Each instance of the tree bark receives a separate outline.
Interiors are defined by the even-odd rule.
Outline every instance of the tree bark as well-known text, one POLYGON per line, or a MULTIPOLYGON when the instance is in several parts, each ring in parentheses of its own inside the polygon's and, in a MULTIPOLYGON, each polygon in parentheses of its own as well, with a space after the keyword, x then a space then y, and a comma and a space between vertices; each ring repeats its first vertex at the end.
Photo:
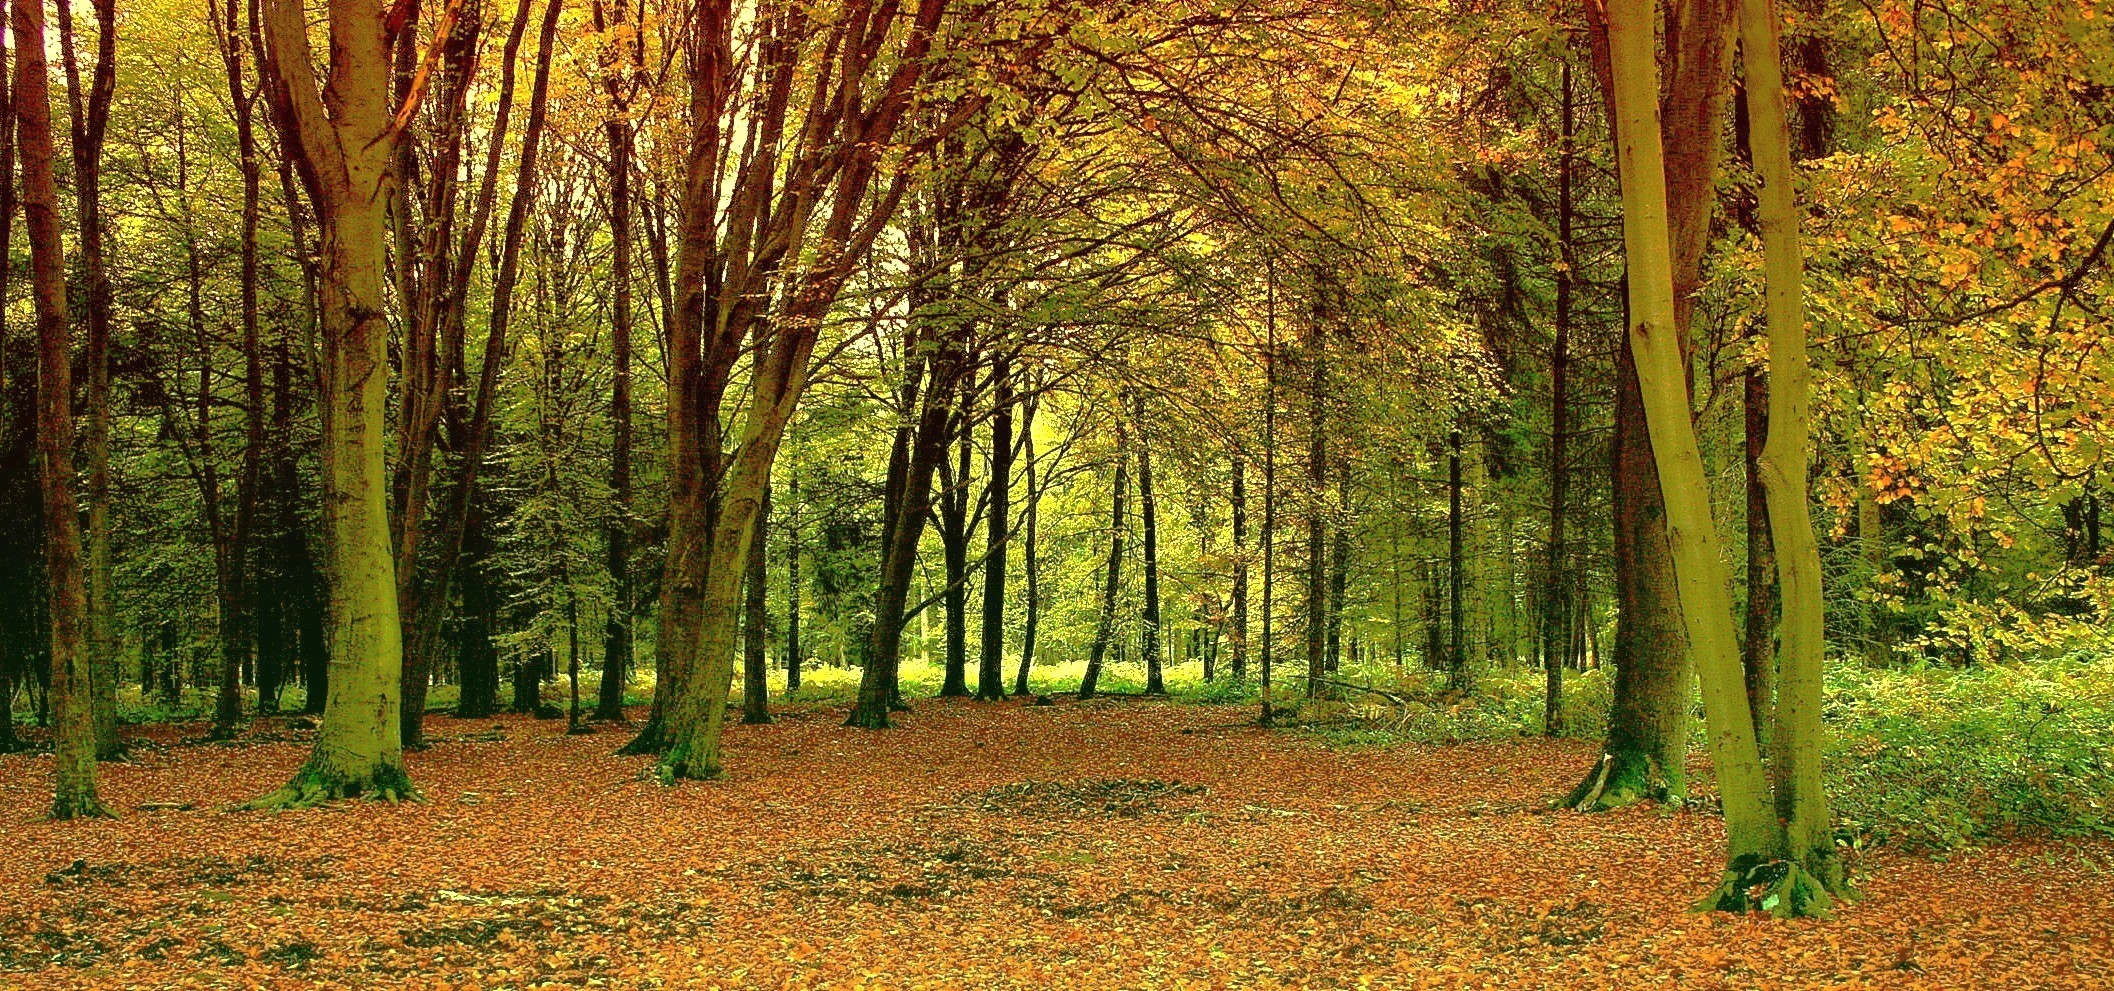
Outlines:
POLYGON ((767 636, 768 632, 767 591, 768 522, 771 502, 770 488, 766 487, 756 517, 744 578, 745 591, 743 639, 744 659, 743 724, 768 724, 773 721, 769 709, 767 636))
POLYGON ((1745 695, 1728 570, 1713 521, 1707 477, 1690 414, 1687 365, 1676 315, 1668 205, 1667 158, 1662 147, 1658 98, 1658 58, 1652 4, 1646 0, 1612 0, 1607 14, 1623 203, 1624 246, 1628 263, 1629 335, 1667 516, 1666 526, 1689 644, 1702 682, 1709 744, 1725 812, 1727 839, 1726 895, 1740 896, 1748 872, 1777 855, 1781 841, 1745 695))
POLYGON ((1024 515, 1023 532, 1023 568, 1025 584, 1024 620, 1020 658, 1014 685, 1014 694, 1022 696, 1030 693, 1029 679, 1037 638, 1040 615, 1040 570, 1037 550, 1041 491, 1037 484, 1033 423, 1035 406, 1031 401, 1022 426, 1025 485, 1028 503, 1024 515))
POLYGON ((1234 632, 1230 659, 1232 676, 1236 682, 1245 682, 1247 674, 1249 616, 1248 603, 1249 578, 1246 473, 1245 458, 1237 450, 1232 460, 1231 518, 1234 558, 1231 598, 1234 632))
POLYGON ((802 593, 801 558, 801 531, 798 514, 801 510, 798 467, 796 460, 795 469, 788 483, 789 500, 792 504, 785 513, 787 586, 785 652, 787 675, 786 693, 790 697, 800 689, 804 651, 801 641, 802 593))
POLYGON ((102 155, 115 85, 116 10, 114 0, 91 0, 97 24, 97 56, 85 94, 78 59, 71 0, 57 3, 62 67, 67 83, 71 122, 71 145, 81 281, 79 317, 87 328, 83 403, 89 421, 81 452, 87 462, 85 557, 86 632, 91 657, 87 685, 99 759, 118 759, 124 750, 118 731, 115 699, 116 663, 111 613, 112 559, 109 520, 111 489, 109 454, 112 419, 110 397, 111 289, 103 247, 105 230, 100 196, 102 155))
POLYGON ((1007 558, 1011 526, 1011 469, 1013 442, 1013 392, 1008 360, 1002 354, 993 361, 993 413, 989 467, 987 520, 988 524, 981 609, 982 619, 977 694, 979 700, 995 701, 1005 698, 1003 666, 1004 661, 1007 558))
POLYGON ((1571 639, 1568 624, 1573 599, 1565 539, 1569 470, 1569 338, 1572 313, 1575 258, 1573 251, 1573 173, 1575 162, 1575 113, 1572 68, 1567 60, 1561 72, 1562 100, 1558 179, 1558 255, 1556 268, 1555 321, 1551 350, 1551 442, 1549 458, 1550 509, 1545 567, 1547 580, 1541 594, 1541 659, 1545 681, 1544 727, 1546 736, 1557 737, 1563 734, 1563 659, 1571 639))
MULTIPOLYGON (((1603 757, 1574 791, 1572 805, 1583 810, 1618 807, 1649 798, 1677 801, 1686 797, 1685 762, 1693 691, 1690 657, 1665 524, 1658 467, 1633 359, 1627 347, 1617 349, 1615 432, 1612 474, 1617 600, 1616 681, 1603 757)), ((1658 100, 1661 110, 1675 325, 1684 363, 1690 361, 1687 333, 1716 200, 1715 184, 1730 83, 1730 57, 1736 0, 1677 0, 1665 17, 1668 83, 1658 100)), ((1613 122, 1614 75, 1603 7, 1586 5, 1593 62, 1613 122)))
POLYGON ((1126 512, 1127 478, 1129 458, 1125 450, 1124 432, 1119 424, 1115 442, 1116 456, 1112 485, 1110 547, 1104 570, 1104 587, 1095 636, 1078 694, 1080 699, 1091 699, 1096 693, 1107 650, 1113 640, 1116 617, 1116 603, 1120 587, 1125 532, 1127 528, 1126 512))
MULTIPOLYGON (((511 201, 494 272, 484 348, 476 390, 440 518, 430 522, 439 540, 422 556, 418 546, 424 542, 423 508, 405 515, 399 527, 398 561, 412 567, 422 560, 432 562, 399 577, 399 597, 409 613, 401 729, 406 746, 422 746, 424 701, 450 590, 492 430, 492 419, 505 360, 521 247, 534 195, 548 97, 550 68, 563 0, 550 0, 540 24, 531 95, 511 201)), ((507 43, 498 113, 475 215, 462 245, 457 246, 454 284, 466 287, 493 198, 514 90, 514 51, 518 50, 530 7, 522 0, 507 43)), ((449 347, 460 347, 464 318, 459 300, 441 319, 449 347)), ((407 471, 409 498, 424 502, 430 468, 413 464, 407 471)), ((446 389, 451 375, 428 387, 446 389)), ((430 428, 414 423, 414 430, 423 434, 430 428)))
POLYGON ((322 228, 323 430, 324 519, 330 569, 329 695, 314 751, 286 786, 252 803, 259 807, 285 807, 365 794, 391 800, 416 794, 402 764, 399 708, 403 659, 384 461, 388 360, 387 298, 384 289, 387 182, 398 136, 389 96, 389 63, 381 7, 339 4, 330 10, 328 29, 332 51, 327 88, 318 90, 303 9, 295 0, 264 0, 275 116, 284 146, 296 155, 322 228))
POLYGON ((1465 574, 1462 455, 1462 432, 1457 427, 1448 436, 1449 494, 1448 532, 1448 578, 1449 634, 1447 664, 1449 686, 1456 691, 1466 691, 1470 684, 1466 633, 1465 574))
MULTIPOLYGON (((1765 299, 1770 345, 1769 430, 1761 467, 1781 598, 1779 689, 1771 751, 1776 821, 1785 832, 1778 855, 1799 866, 1777 882, 1777 915, 1828 915, 1835 895, 1846 890, 1843 867, 1836 851, 1823 777, 1822 681, 1825 643, 1821 560, 1809 510, 1810 378, 1803 301, 1803 267, 1779 40, 1781 22, 1772 0, 1742 0, 1740 18, 1744 73, 1749 85, 1750 139, 1760 185, 1759 204, 1767 282, 1765 299)), ((1735 896, 1744 897, 1745 876, 1728 885, 1735 896)))
POLYGON ((611 605, 604 633, 603 667, 595 719, 623 722, 623 696, 632 667, 634 598, 630 570, 633 521, 631 468, 633 437, 631 384, 632 370, 632 161, 634 144, 624 75, 616 71, 617 66, 633 67, 644 47, 615 30, 625 24, 627 4, 621 0, 612 4, 594 3, 596 29, 608 32, 621 49, 610 56, 604 68, 604 88, 613 112, 603 126, 609 151, 608 169, 611 253, 611 456, 609 480, 612 504, 611 517, 604 529, 606 566, 611 584, 611 605))
POLYGON ((111 815, 96 793, 96 729, 90 701, 95 655, 83 583, 81 534, 75 493, 74 436, 64 253, 61 236, 42 3, 15 2, 11 6, 16 64, 12 97, 21 154, 21 189, 31 251, 33 297, 38 328, 39 364, 37 440, 45 532, 45 560, 50 628, 50 685, 46 693, 52 710, 55 781, 51 818, 60 820, 111 815))
POLYGON ((941 593, 945 620, 945 647, 944 676, 940 697, 967 697, 970 693, 967 687, 966 609, 969 529, 969 477, 973 456, 973 446, 966 428, 969 398, 964 394, 961 410, 954 420, 959 437, 952 469, 945 461, 941 464, 942 482, 938 512, 943 555, 945 586, 941 593))
POLYGON ((1141 651, 1146 672, 1145 694, 1166 695, 1162 665, 1162 640, 1158 550, 1157 515, 1149 435, 1145 428, 1145 409, 1142 397, 1137 404, 1139 491, 1142 531, 1144 579, 1144 600, 1141 612, 1143 641, 1141 651))

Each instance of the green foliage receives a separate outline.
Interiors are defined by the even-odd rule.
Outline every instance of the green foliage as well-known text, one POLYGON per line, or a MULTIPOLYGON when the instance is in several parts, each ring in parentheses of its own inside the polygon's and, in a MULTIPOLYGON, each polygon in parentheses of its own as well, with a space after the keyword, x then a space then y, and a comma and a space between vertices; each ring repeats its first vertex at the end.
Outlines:
POLYGON ((2071 656, 2029 665, 1996 665, 1959 669, 1924 667, 1895 670, 1837 667, 1829 682, 1825 715, 1835 731, 1829 760, 1830 790, 1841 829, 1855 846, 1884 844, 1919 850, 1950 850, 2028 833, 2067 837, 2114 834, 2114 658, 2071 656))

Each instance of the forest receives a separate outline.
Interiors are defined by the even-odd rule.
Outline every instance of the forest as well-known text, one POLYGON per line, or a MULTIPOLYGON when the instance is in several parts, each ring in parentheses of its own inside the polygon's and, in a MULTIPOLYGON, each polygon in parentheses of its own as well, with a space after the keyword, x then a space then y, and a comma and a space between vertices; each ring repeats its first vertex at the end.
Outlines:
POLYGON ((2114 987, 2114 506, 2114 0, 4 0, 0 203, 0 988, 1594 988, 2114 987))

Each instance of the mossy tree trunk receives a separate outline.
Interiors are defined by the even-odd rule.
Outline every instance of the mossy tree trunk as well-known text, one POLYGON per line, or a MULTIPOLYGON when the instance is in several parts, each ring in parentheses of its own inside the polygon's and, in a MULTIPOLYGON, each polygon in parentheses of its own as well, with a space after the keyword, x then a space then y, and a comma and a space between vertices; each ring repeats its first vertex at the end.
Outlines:
POLYGON ((1146 673, 1146 695, 1166 695, 1162 661, 1163 642, 1159 578, 1157 510, 1149 435, 1145 431, 1145 408, 1142 396, 1136 406, 1139 435, 1137 447, 1144 595, 1141 612, 1142 657, 1146 673))
POLYGON ((80 69, 71 2, 58 3, 60 51, 70 107, 73 186, 76 205, 81 307, 77 313, 87 328, 84 370, 88 376, 82 399, 89 419, 81 453, 87 461, 85 560, 87 631, 92 657, 88 688, 99 759, 115 759, 123 754, 116 716, 116 662, 111 610, 113 556, 109 521, 111 500, 110 441, 112 424, 110 364, 112 293, 104 252, 105 221, 100 198, 102 155, 115 86, 117 25, 115 0, 91 0, 96 20, 96 60, 85 87, 80 69))
MULTIPOLYGON (((1725 815, 1727 865, 1719 885, 1698 907, 1740 910, 1755 906, 1781 915, 1826 914, 1840 885, 1819 777, 1820 590, 1817 552, 1806 505, 1807 383, 1796 224, 1777 45, 1777 19, 1767 0, 1747 0, 1723 19, 1742 23, 1756 162, 1764 183, 1762 205, 1772 358, 1771 438, 1763 465, 1785 614, 1782 701, 1773 781, 1761 758, 1735 624, 1729 572, 1713 520, 1708 483, 1690 412, 1686 364, 1676 316, 1673 251, 1667 213, 1670 190, 1660 131, 1656 32, 1651 0, 1620 0, 1607 6, 1628 279, 1630 339, 1659 475, 1684 623, 1702 685, 1709 745, 1725 815)), ((1708 20, 1683 22, 1673 44, 1707 46, 1718 26, 1708 20)))
POLYGON ((386 186, 399 133, 389 94, 388 34, 380 5, 335 2, 329 12, 330 63, 327 84, 319 89, 302 6, 294 0, 264 0, 273 117, 317 208, 321 239, 320 312, 323 335, 322 442, 324 521, 330 579, 328 697, 312 756, 287 785, 251 804, 257 807, 288 807, 361 794, 389 800, 416 795, 403 766, 399 719, 403 654, 384 465, 389 336, 384 285, 386 186))
POLYGON ((83 577, 83 555, 75 486, 72 374, 66 297, 64 251, 61 236, 42 3, 19 2, 12 4, 12 26, 16 58, 13 103, 21 154, 21 189, 31 251, 32 288, 39 343, 37 446, 39 455, 50 632, 50 681, 47 691, 52 716, 55 775, 52 819, 109 816, 96 791, 96 731, 90 697, 95 645, 89 627, 83 577))
POLYGON ((1606 6, 1623 202, 1624 245, 1628 266, 1629 336, 1666 513, 1666 526, 1690 649, 1703 685, 1708 741, 1725 810, 1729 866, 1741 872, 1776 855, 1779 835, 1745 694, 1729 575, 1713 520, 1707 476, 1690 413, 1687 366, 1675 316, 1665 157, 1661 144, 1655 6, 1650 0, 1616 0, 1606 6))
POLYGON ((768 529, 772 494, 767 483, 755 520, 746 563, 744 581, 743 662, 744 686, 742 723, 747 724, 770 724, 773 720, 769 709, 767 640, 768 634, 767 593, 768 563, 768 529))
POLYGON ((1835 849, 1830 812, 1822 778, 1822 680, 1825 644, 1823 588, 1819 548, 1810 516, 1810 374, 1803 302, 1803 267, 1786 102, 1780 62, 1780 20, 1772 0, 1743 0, 1740 17, 1744 72, 1748 87, 1750 142, 1761 187, 1758 194, 1766 279, 1766 314, 1769 336, 1769 428, 1760 466, 1776 568, 1781 613, 1778 628, 1777 693, 1770 744, 1776 815, 1785 831, 1781 855, 1813 880, 1801 884, 1794 874, 1784 882, 1775 910, 1782 914, 1827 914, 1833 895, 1846 892, 1843 868, 1835 849))

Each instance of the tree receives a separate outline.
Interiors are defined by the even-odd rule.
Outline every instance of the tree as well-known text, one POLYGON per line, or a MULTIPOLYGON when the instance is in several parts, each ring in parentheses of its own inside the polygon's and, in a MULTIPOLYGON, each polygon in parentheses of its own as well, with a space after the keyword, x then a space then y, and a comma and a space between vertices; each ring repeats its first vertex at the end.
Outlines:
POLYGON ((32 281, 39 340, 38 448, 44 517, 46 578, 50 602, 51 698, 54 724, 55 785, 51 816, 59 820, 110 816, 96 792, 96 735, 90 699, 96 646, 90 633, 83 585, 80 525, 76 512, 70 352, 65 295, 65 262, 60 228, 42 3, 17 2, 11 5, 16 62, 12 96, 21 158, 22 199, 31 247, 32 281))
MULTIPOLYGON (((993 701, 1005 698, 1004 665, 1007 560, 1011 529, 1011 507, 1010 496, 1013 454, 1013 408, 1015 404, 1010 366, 1003 354, 993 364, 993 410, 989 467, 986 552, 983 563, 984 577, 977 699, 993 701)), ((1017 692, 1025 694, 1024 683, 1017 692)))
MULTIPOLYGON (((1702 905, 1737 910, 1754 903, 1783 915, 1827 913, 1831 900, 1832 835, 1823 856, 1812 850, 1814 804, 1825 814, 1818 786, 1818 650, 1796 660, 1799 702, 1813 707, 1794 716, 1806 724, 1785 752, 1799 778, 1810 777, 1811 792, 1782 779, 1776 796, 1801 822, 1799 848, 1791 848, 1757 744, 1735 627, 1730 575, 1719 548, 1703 461, 1689 412, 1687 372, 1675 314, 1666 163, 1661 150, 1658 102, 1658 58, 1649 0, 1621 0, 1608 6, 1608 30, 1623 198, 1624 246, 1629 265, 1630 337, 1659 475, 1686 629, 1702 684, 1708 737, 1727 822, 1727 865, 1722 883, 1702 905)), ((1798 311, 1796 224, 1772 11, 1761 1, 1743 4, 1745 62, 1753 90, 1757 166, 1765 178, 1772 343, 1787 346, 1772 367, 1786 371, 1785 358, 1803 355, 1802 317, 1798 311)), ((1786 626, 1791 640, 1817 628, 1818 554, 1801 554, 1796 535, 1781 549, 1799 582, 1786 596, 1785 614, 1804 626, 1786 626), (1810 579, 1794 572, 1810 561, 1810 579)), ((1803 480, 1803 430, 1771 430, 1788 440, 1769 460, 1771 478, 1796 463, 1797 478, 1803 480)), ((1773 484, 1772 515, 1804 518, 1803 483, 1797 496, 1773 484)), ((1793 417, 1803 391, 1802 369, 1787 376, 1788 394, 1773 407, 1793 417)), ((1802 540, 1812 547, 1810 524, 1802 540)))
POLYGON ((387 184, 403 126, 416 101, 392 108, 389 92, 389 32, 379 5, 335 3, 327 16, 331 53, 325 86, 319 91, 302 6, 292 0, 263 0, 271 107, 282 145, 294 160, 320 224, 324 513, 330 577, 329 694, 313 752, 287 785, 251 803, 261 808, 307 805, 342 797, 369 795, 390 801, 418 794, 403 767, 399 714, 403 648, 386 500, 383 433, 388 381, 387 303, 384 288, 387 184))

